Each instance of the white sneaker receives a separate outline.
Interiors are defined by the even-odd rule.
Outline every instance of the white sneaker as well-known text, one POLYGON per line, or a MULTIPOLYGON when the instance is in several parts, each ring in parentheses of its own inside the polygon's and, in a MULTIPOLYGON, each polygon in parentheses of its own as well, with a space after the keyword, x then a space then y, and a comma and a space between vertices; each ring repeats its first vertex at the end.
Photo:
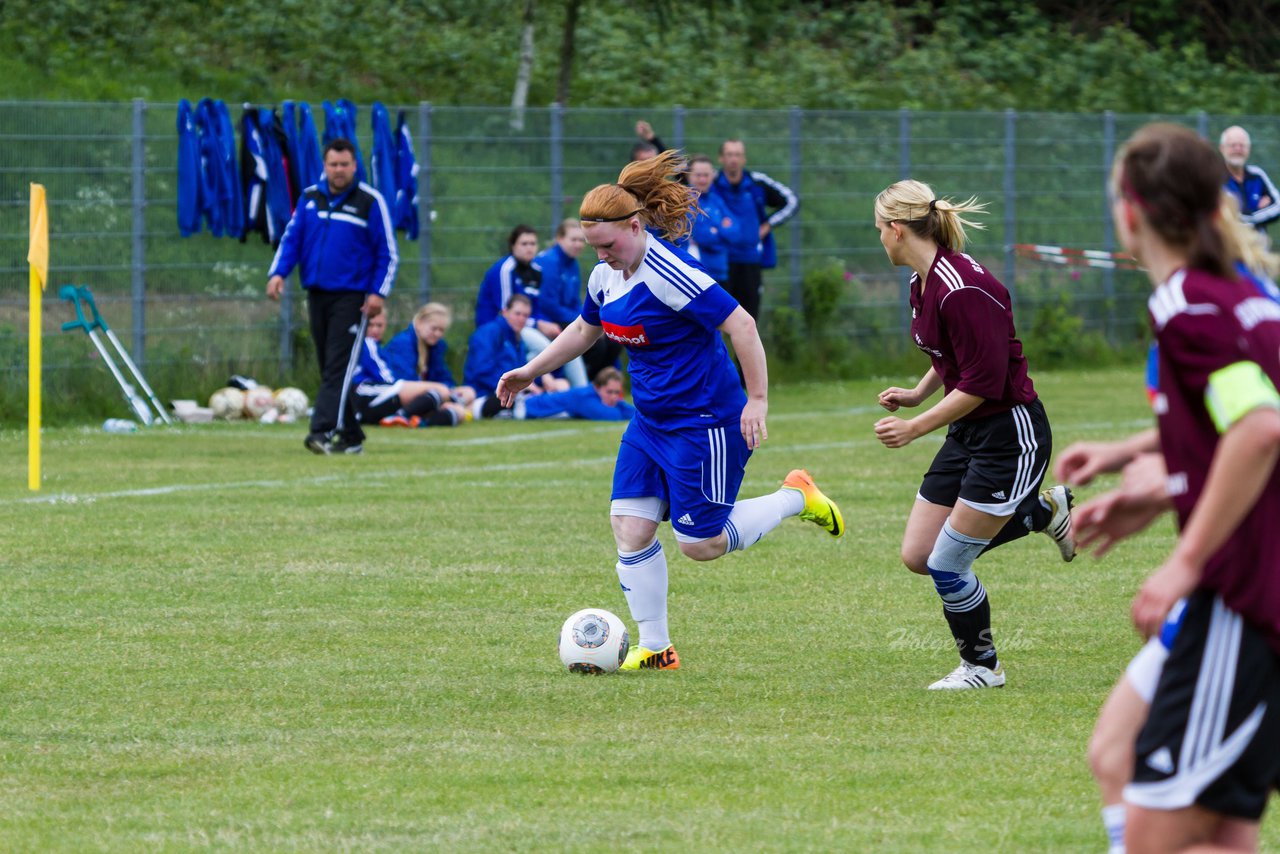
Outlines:
POLYGON ((1073 502, 1073 495, 1070 489, 1064 485, 1057 485, 1041 492, 1040 498, 1052 512, 1050 522, 1043 532, 1052 538, 1059 548, 1063 560, 1069 562, 1077 555, 1071 518, 1071 510, 1073 502))
POLYGON ((945 677, 929 686, 928 690, 963 690, 993 687, 1003 687, 1006 681, 1003 669, 997 662, 997 667, 993 670, 986 667, 962 661, 960 665, 945 677))

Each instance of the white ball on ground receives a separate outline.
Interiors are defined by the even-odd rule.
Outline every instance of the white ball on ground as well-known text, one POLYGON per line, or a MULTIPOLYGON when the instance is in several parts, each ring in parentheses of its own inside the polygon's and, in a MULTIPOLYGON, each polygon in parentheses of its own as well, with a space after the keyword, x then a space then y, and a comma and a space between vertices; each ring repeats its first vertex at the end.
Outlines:
POLYGON ((274 393, 269 387, 258 386, 245 391, 244 410, 246 416, 253 419, 259 419, 268 411, 275 408, 274 393))
POLYGON ((560 659, 571 672, 600 674, 616 672, 625 659, 630 646, 628 631, 620 618, 605 609, 588 608, 579 611, 570 616, 562 626, 559 642, 560 659))
POLYGON ((245 394, 242 390, 229 387, 216 390, 209 400, 209 406, 213 411, 214 418, 222 420, 236 420, 242 417, 244 408, 245 394))
POLYGON ((307 395, 300 389, 293 387, 284 387, 275 392, 275 407, 280 413, 282 422, 288 417, 290 421, 306 415, 309 402, 307 395))

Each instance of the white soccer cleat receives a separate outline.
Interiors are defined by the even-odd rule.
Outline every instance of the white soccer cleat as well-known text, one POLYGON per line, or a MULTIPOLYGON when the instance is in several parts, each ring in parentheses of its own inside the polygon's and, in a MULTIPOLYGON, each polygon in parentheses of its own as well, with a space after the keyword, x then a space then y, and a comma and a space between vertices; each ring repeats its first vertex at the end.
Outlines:
POLYGON ((1003 687, 1006 681, 1003 668, 997 664, 996 670, 962 661, 960 665, 945 677, 929 686, 928 690, 965 690, 981 688, 1003 687))
POLYGON ((1073 502, 1073 495, 1069 488, 1061 484, 1042 491, 1040 497, 1052 512, 1050 522, 1043 532, 1054 540, 1058 547, 1063 560, 1069 562, 1076 556, 1076 547, 1071 517, 1071 510, 1073 502))

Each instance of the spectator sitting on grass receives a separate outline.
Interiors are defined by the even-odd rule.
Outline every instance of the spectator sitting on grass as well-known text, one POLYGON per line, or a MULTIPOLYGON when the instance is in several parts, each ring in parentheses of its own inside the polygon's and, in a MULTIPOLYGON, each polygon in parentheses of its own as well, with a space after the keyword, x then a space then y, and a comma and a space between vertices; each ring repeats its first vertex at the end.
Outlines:
POLYGON ((472 407, 472 415, 479 418, 508 417, 519 420, 532 419, 577 419, 603 421, 630 421, 634 414, 634 407, 623 399, 624 394, 622 374, 616 368, 605 368, 598 373, 591 387, 577 388, 563 391, 518 398, 511 409, 502 409, 496 395, 478 399, 472 407))
MULTIPOLYGON (((521 334, 531 313, 531 300, 523 294, 511 294, 500 316, 478 327, 471 336, 464 366, 464 382, 479 394, 492 396, 499 380, 504 373, 523 365, 528 356, 521 334)), ((571 387, 566 380, 556 378, 548 374, 530 386, 529 392, 533 394, 567 390, 571 387)))

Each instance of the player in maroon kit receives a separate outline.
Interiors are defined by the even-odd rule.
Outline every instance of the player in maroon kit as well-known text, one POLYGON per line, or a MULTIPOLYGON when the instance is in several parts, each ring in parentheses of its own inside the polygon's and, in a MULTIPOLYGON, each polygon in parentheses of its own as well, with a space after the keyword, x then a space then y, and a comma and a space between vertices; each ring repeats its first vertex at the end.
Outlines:
MULTIPOLYGON (((1137 133, 1119 153, 1113 175, 1113 211, 1120 240, 1148 271, 1155 289, 1148 306, 1160 353, 1154 406, 1160 447, 1168 474, 1167 491, 1181 531, 1174 552, 1144 585, 1133 603, 1133 622, 1145 636, 1156 632, 1175 601, 1186 595, 1187 610, 1157 685, 1150 712, 1137 741, 1133 779, 1124 792, 1128 808, 1125 842, 1128 851, 1237 850, 1256 846, 1256 829, 1271 790, 1280 786, 1280 525, 1280 473, 1275 470, 1280 448, 1280 307, 1238 277, 1233 261, 1246 254, 1220 210, 1222 167, 1211 146, 1186 127, 1151 124, 1137 133)), ((1122 507, 1091 523, 1111 542, 1141 529, 1164 508, 1156 501, 1145 506, 1122 507)))
POLYGON ((1002 686, 1006 681, 991 635, 990 609, 985 590, 972 571, 973 562, 981 553, 1037 530, 1053 537, 1065 561, 1075 556, 1070 517, 1071 493, 1062 485, 1039 492, 1053 447, 1049 422, 1033 386, 1014 326, 1009 291, 975 260, 963 252, 966 226, 981 227, 961 217, 985 209, 973 199, 960 204, 938 198, 923 182, 907 180, 889 186, 875 200, 875 223, 890 262, 915 270, 910 286, 912 341, 931 358, 932 367, 912 390, 894 387, 881 392, 878 403, 889 411, 918 406, 943 387, 946 394, 939 403, 909 420, 889 415, 875 424, 876 436, 889 448, 898 448, 945 425, 948 436, 924 478, 904 534, 901 559, 911 571, 932 576, 961 657, 960 666, 930 689, 964 689, 1002 686))

